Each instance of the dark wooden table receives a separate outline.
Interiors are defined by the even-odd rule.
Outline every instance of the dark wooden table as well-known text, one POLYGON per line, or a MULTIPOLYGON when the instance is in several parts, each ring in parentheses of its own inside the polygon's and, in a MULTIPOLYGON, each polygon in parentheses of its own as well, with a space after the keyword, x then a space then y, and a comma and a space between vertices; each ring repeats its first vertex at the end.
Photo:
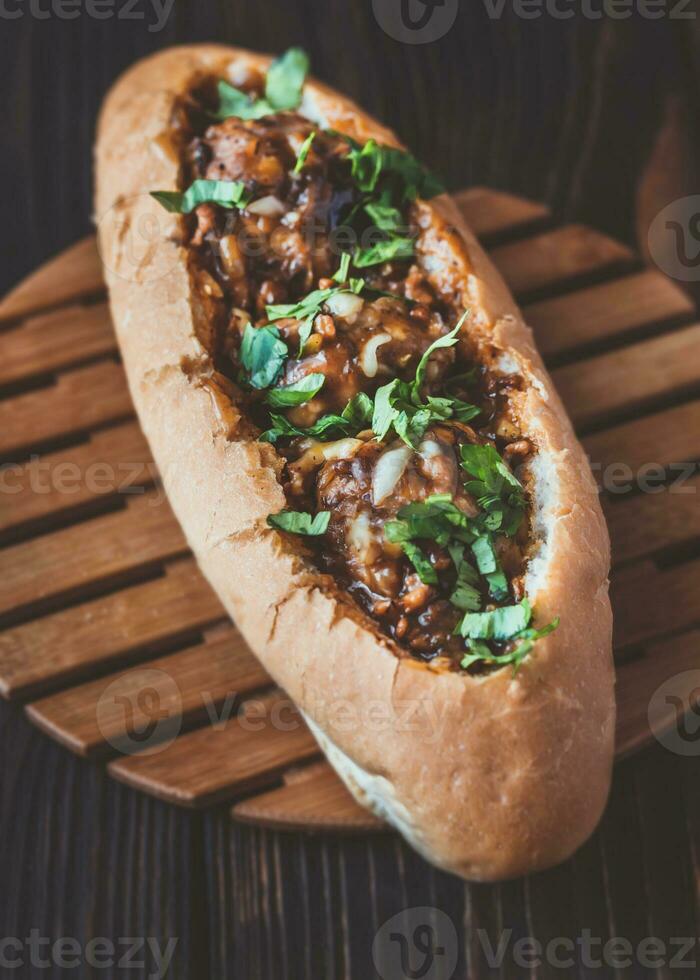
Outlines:
MULTIPOLYGON (((390 835, 347 839, 281 834, 232 825, 225 810, 185 813, 119 786, 96 767, 73 757, 33 729, 18 708, 0 702, 0 977, 147 977, 158 969, 147 944, 177 939, 167 977, 188 978, 438 978, 457 977, 689 977, 700 975, 700 947, 688 943, 698 932, 700 760, 656 748, 618 767, 608 812, 598 832, 573 860, 550 872, 498 886, 468 885, 433 870, 390 835), (410 972, 382 965, 401 947, 386 931, 402 932, 409 944, 425 937, 419 925, 432 925, 445 948, 430 968, 415 948, 410 972), (515 960, 512 944, 528 937, 555 944, 537 967, 515 960), (115 964, 94 969, 85 962, 85 946, 104 937, 101 959, 115 964), (377 929, 403 909, 430 908, 383 931, 371 955, 377 929), (48 945, 64 937, 72 942, 63 953, 81 966, 63 967, 48 945), (503 938, 508 946, 501 965, 491 965, 486 952, 503 938), (655 938, 627 967, 627 948, 655 938), (603 945, 613 937, 622 939, 599 966, 603 945)), ((400 44, 381 29, 367 0, 284 0, 178 3, 160 32, 150 2, 138 0, 125 20, 126 2, 116 0, 112 19, 97 20, 82 6, 76 20, 63 20, 48 0, 36 5, 6 3, 3 11, 22 11, 12 20, 0 13, 3 200, 5 235, 0 293, 45 259, 90 231, 91 146, 96 111, 106 87, 124 66, 147 52, 177 41, 215 39, 276 52, 296 42, 310 50, 316 74, 347 92, 388 123, 454 187, 482 183, 548 202, 559 216, 592 224, 645 251, 647 226, 664 203, 697 190, 698 32, 696 21, 677 17, 614 19, 517 17, 508 1, 501 19, 489 19, 486 2, 459 0, 456 22, 442 38, 426 44, 400 44)))

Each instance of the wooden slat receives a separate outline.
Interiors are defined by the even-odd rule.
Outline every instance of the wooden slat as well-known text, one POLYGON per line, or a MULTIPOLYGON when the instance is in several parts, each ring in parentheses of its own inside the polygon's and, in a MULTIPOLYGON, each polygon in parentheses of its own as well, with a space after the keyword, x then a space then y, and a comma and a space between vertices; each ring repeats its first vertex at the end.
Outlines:
POLYGON ((83 588, 101 583, 115 582, 133 570, 186 552, 187 546, 183 535, 162 492, 151 491, 145 494, 128 498, 125 509, 6 549, 3 554, 5 573, 0 581, 0 620, 9 613, 28 612, 50 599, 60 598, 65 601, 83 588))
POLYGON ((643 408, 661 397, 694 389, 700 381, 700 323, 658 337, 637 343, 623 349, 607 353, 560 368, 553 372, 553 380, 575 425, 580 427, 608 419, 617 412, 643 408))
POLYGON ((126 757, 108 764, 112 775, 131 786, 171 802, 191 807, 206 805, 270 782, 287 767, 319 754, 317 743, 287 698, 280 694, 248 703, 251 712, 215 728, 205 728, 179 737, 159 753, 126 757))
POLYGON ((368 832, 383 829, 387 826, 368 810, 358 804, 329 764, 325 762, 319 762, 285 778, 285 785, 239 802, 232 807, 231 814, 234 819, 270 827, 278 830, 296 829, 302 826, 314 830, 368 832))
POLYGON ((0 401, 0 455, 7 456, 26 448, 78 432, 83 432, 94 426, 127 417, 132 414, 133 410, 123 369, 119 364, 111 361, 92 365, 62 374, 54 386, 0 401))
POLYGON ((223 630, 217 630, 204 643, 49 696, 27 706, 26 711, 31 720, 48 734, 81 756, 106 756, 129 747, 129 734, 135 727, 151 720, 139 707, 138 695, 146 682, 151 693, 155 689, 156 699, 149 702, 156 705, 159 714, 180 718, 183 725, 208 716, 208 712, 222 713, 222 708, 233 710, 239 697, 271 683, 263 667, 250 651, 237 630, 228 626, 223 630), (133 716, 127 714, 119 701, 114 699, 117 694, 132 704, 133 716))
POLYGON ((453 197, 465 220, 476 236, 483 237, 496 234, 546 218, 550 215, 549 209, 542 203, 527 200, 501 191, 480 187, 475 187, 453 193, 453 197))
POLYGON ((103 271, 94 236, 88 236, 45 264, 23 281, 0 301, 0 321, 29 315, 44 309, 51 308, 99 293, 104 289, 103 271))
POLYGON ((651 561, 645 561, 629 566, 614 573, 611 580, 611 594, 614 616, 615 645, 618 649, 645 643, 669 634, 682 632, 700 625, 700 558, 662 570, 657 569, 651 561))
POLYGON ((632 262, 632 254, 629 249, 596 231, 579 225, 571 225, 491 250, 491 257, 515 295, 524 295, 620 264, 632 262))
MULTIPOLYGON (((653 741, 654 736, 649 727, 647 714, 651 697, 663 682, 686 671, 700 669, 700 631, 696 630, 652 645, 644 657, 619 668, 617 688, 618 720, 616 739, 616 751, 618 758, 624 758, 640 750, 653 741)), ((697 678, 689 678, 691 688, 683 690, 682 679, 678 679, 676 693, 681 696, 685 695, 685 703, 689 705, 689 696, 692 690, 697 687, 697 678)))
POLYGON ((74 677, 85 677, 89 671, 104 667, 114 661, 146 651, 156 653, 165 645, 226 617, 223 607, 197 569, 192 559, 168 567, 163 577, 4 631, 0 636, 0 693, 6 697, 26 696, 44 691, 74 677))
POLYGON ((0 495, 0 534, 28 525, 34 526, 102 498, 112 496, 118 492, 130 492, 153 481, 156 473, 147 444, 136 423, 130 422, 92 435, 88 441, 61 451, 37 457, 22 465, 16 464, 0 469, 2 488, 0 495))
POLYGON ((627 499, 607 498, 602 502, 611 537, 613 562, 619 564, 653 554, 700 538, 700 475, 663 488, 659 491, 642 493, 627 499))
POLYGON ((700 400, 616 426, 605 431, 588 436, 582 440, 593 466, 595 475, 600 477, 601 471, 606 472, 610 481, 613 467, 628 467, 635 473, 649 464, 659 464, 664 466, 700 458, 700 400))
POLYGON ((694 308, 692 300, 675 284, 655 270, 646 270, 642 272, 526 306, 524 310, 525 319, 533 327, 538 347, 544 357, 553 357, 593 344, 611 340, 643 326, 692 315, 694 308))
POLYGON ((24 321, 17 327, 0 333, 0 385, 14 383, 38 375, 42 375, 116 351, 117 345, 106 303, 85 306, 71 306, 24 321))

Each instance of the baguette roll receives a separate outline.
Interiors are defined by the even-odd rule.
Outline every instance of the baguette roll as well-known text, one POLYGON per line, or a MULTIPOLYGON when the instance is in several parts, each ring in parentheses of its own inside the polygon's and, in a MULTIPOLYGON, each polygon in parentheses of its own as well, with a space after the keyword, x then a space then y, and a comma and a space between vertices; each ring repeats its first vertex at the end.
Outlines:
MULTIPOLYGON (((471 311, 462 327, 486 376, 516 378, 507 403, 519 431, 533 448, 521 470, 527 502, 527 537, 518 589, 531 605, 536 628, 559 618, 558 628, 538 640, 517 666, 492 662, 462 669, 435 645, 421 656, 419 620, 401 615, 386 628, 344 580, 318 558, 323 541, 270 528, 267 517, 289 508, 288 458, 281 443, 265 442, 233 375, 223 376, 211 342, 217 282, 196 270, 190 217, 166 211, 150 194, 153 190, 184 191, 191 178, 182 119, 193 97, 221 79, 236 87, 267 72, 271 59, 235 48, 199 45, 167 50, 138 63, 121 77, 105 100, 98 131, 96 217, 112 312, 133 399, 170 500, 201 568, 258 658, 299 707, 329 760, 356 798, 388 821, 429 861, 472 880, 497 880, 545 868, 566 858, 592 833, 606 802, 611 775, 615 713, 608 581, 609 541, 589 465, 518 309, 502 281, 446 193, 412 205, 418 261, 436 296, 450 297, 450 309, 471 311), (407 621, 415 650, 399 636, 407 621)), ((320 130, 334 130, 364 145, 369 140, 400 149, 397 138, 346 98, 310 79, 297 112, 320 130)), ((373 500, 383 502, 405 476, 400 465, 424 465, 396 438, 393 457, 374 469, 373 500)), ((393 335, 381 345, 377 333, 363 360, 366 376, 384 384, 393 335)), ((273 221, 280 204, 258 184, 256 222, 273 221)), ((325 324, 350 323, 359 303, 346 299, 325 313, 325 324)), ((372 455, 377 443, 353 433, 335 453, 372 455)), ((350 548, 363 535, 361 522, 347 532, 350 548)), ((422 439, 435 443, 445 429, 435 424, 422 439)), ((329 374, 319 397, 335 397, 329 374)), ((332 529, 339 519, 334 496, 329 506, 332 529)), ((327 447, 315 448, 332 467, 327 447)), ((249 310, 260 301, 248 293, 249 310)))

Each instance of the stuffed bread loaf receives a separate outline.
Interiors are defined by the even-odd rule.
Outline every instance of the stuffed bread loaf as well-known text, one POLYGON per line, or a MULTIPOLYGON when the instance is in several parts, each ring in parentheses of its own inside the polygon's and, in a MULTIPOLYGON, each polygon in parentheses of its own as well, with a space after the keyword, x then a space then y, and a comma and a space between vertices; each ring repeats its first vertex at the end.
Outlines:
POLYGON ((118 81, 105 101, 98 132, 96 215, 115 325, 133 398, 171 503, 201 567, 257 656, 299 707, 330 761, 358 800, 391 822, 429 861, 471 879, 493 880, 543 868, 566 858, 592 833, 606 801, 612 764, 615 708, 608 592, 609 542, 590 469, 520 313, 450 198, 391 134, 344 97, 306 77, 305 57, 295 48, 277 61, 235 48, 203 45, 166 50, 135 65, 118 81), (150 246, 134 257, 133 236, 149 237, 150 246))

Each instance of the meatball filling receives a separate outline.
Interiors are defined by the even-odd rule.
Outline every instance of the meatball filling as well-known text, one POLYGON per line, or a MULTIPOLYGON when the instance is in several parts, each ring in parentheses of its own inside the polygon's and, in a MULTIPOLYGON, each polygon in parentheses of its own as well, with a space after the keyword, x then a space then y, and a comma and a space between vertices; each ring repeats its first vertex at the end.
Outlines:
POLYGON ((258 438, 274 444, 284 462, 282 477, 288 508, 268 521, 281 530, 306 536, 314 559, 403 650, 421 659, 471 671, 511 664, 516 669, 539 637, 557 624, 535 631, 523 584, 531 540, 526 475, 535 447, 514 418, 511 400, 522 379, 487 368, 455 291, 432 270, 418 203, 439 188, 409 154, 324 131, 287 105, 276 107, 268 80, 251 72, 236 90, 220 81, 218 109, 209 83, 185 106, 187 192, 155 192, 164 207, 187 214, 187 245, 209 328, 202 340, 230 391, 256 425, 258 438))

